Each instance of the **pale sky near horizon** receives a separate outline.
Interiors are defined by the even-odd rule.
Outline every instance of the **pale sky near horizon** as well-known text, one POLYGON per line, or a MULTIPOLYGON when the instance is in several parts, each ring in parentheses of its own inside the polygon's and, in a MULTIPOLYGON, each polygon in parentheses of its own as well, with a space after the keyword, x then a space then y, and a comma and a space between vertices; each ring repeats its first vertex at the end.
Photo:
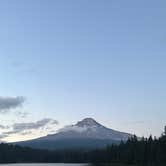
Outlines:
POLYGON ((104 125, 111 128, 126 132, 134 133, 141 136, 155 135, 159 137, 166 123, 166 12, 166 0, 141 0, 137 1, 129 0, 34 0, 0 0, 0 74, 1 78, 0 85, 0 138, 6 141, 14 141, 28 139, 54 132, 65 125, 76 123, 77 121, 87 117, 92 117, 104 125), (58 124, 53 120, 58 120, 58 124))

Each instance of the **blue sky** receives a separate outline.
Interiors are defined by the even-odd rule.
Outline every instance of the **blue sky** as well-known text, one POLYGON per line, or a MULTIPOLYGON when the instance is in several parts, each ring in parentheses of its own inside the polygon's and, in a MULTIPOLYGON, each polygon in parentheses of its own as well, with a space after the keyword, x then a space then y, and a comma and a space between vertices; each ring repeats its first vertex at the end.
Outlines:
MULTIPOLYGON (((52 118, 59 122, 50 132, 68 124, 73 123, 86 117, 93 117, 98 121, 109 127, 123 131, 134 133, 140 136, 147 136, 151 134, 159 136, 166 124, 166 106, 165 102, 166 96, 166 24, 165 20, 166 16, 166 0, 141 0, 137 1, 129 0, 107 0, 103 1, 95 0, 47 0, 2 0, 0 3, 0 18, 1 22, 0 31, 0 74, 1 78, 0 87, 0 95, 3 99, 9 97, 23 96, 25 100, 21 107, 11 109, 7 111, 1 111, 0 116, 2 125, 12 125, 16 123, 25 123, 36 122, 44 118, 52 118), (27 116, 19 116, 25 114, 27 116)), ((25 139, 24 137, 19 135, 9 135, 5 140, 11 140, 25 139)), ((45 131, 35 132, 37 135, 32 134, 28 137, 36 137, 46 133, 45 131)))

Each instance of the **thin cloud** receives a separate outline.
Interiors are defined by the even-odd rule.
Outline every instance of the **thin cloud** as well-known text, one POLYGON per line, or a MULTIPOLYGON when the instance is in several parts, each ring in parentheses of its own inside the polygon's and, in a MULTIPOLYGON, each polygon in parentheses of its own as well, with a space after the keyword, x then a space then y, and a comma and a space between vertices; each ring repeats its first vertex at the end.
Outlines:
POLYGON ((8 131, 6 132, 1 133, 5 135, 17 134, 17 131, 8 131))
POLYGON ((32 131, 26 131, 19 134, 23 135, 27 135, 32 134, 32 131))
POLYGON ((5 113, 12 109, 14 109, 18 107, 21 107, 25 101, 25 98, 21 96, 13 97, 2 97, 1 95, 0 100, 0 113, 5 113))
POLYGON ((21 117, 21 118, 25 118, 30 114, 28 112, 18 111, 17 110, 16 115, 17 115, 21 117))
POLYGON ((50 130, 53 126, 57 125, 58 125, 58 121, 53 119, 47 118, 34 122, 24 123, 14 123, 14 124, 10 126, 6 126, 0 125, 0 128, 3 129, 10 129, 10 130, 2 132, 0 135, 0 139, 2 139, 14 134, 26 135, 31 134, 33 130, 36 130, 44 128, 47 129, 47 127, 51 126, 52 125, 52 127, 50 127, 50 130))
POLYGON ((14 131, 3 132, 2 135, 6 135, 6 137, 10 135, 19 133, 21 135, 27 135, 32 133, 32 131, 24 131, 20 133, 17 131, 12 130, 14 131))
POLYGON ((8 126, 0 125, 0 129, 8 129, 10 127, 8 126))
POLYGON ((8 135, 4 134, 0 134, 0 139, 2 139, 8 137, 8 135))
POLYGON ((27 130, 38 129, 44 127, 48 124, 50 123, 54 124, 58 124, 58 121, 48 118, 46 118, 41 120, 40 120, 36 122, 24 123, 15 123, 13 126, 13 130, 19 132, 27 130))

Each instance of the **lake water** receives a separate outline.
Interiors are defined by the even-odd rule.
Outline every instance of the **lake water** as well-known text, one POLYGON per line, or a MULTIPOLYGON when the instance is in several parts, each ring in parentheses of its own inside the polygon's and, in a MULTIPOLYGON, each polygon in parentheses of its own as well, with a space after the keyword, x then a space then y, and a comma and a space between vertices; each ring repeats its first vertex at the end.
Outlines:
POLYGON ((51 163, 53 164, 0 164, 0 166, 88 166, 88 164, 63 164, 59 163, 61 164, 55 163, 51 163))

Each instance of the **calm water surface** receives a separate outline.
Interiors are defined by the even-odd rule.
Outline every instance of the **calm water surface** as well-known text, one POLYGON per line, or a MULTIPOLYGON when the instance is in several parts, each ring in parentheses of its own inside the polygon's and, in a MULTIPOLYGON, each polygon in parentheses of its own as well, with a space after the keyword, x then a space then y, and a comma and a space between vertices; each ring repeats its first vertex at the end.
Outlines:
POLYGON ((54 164, 0 164, 0 166, 88 166, 88 164, 61 164, 55 163, 57 164, 52 163, 54 164))

